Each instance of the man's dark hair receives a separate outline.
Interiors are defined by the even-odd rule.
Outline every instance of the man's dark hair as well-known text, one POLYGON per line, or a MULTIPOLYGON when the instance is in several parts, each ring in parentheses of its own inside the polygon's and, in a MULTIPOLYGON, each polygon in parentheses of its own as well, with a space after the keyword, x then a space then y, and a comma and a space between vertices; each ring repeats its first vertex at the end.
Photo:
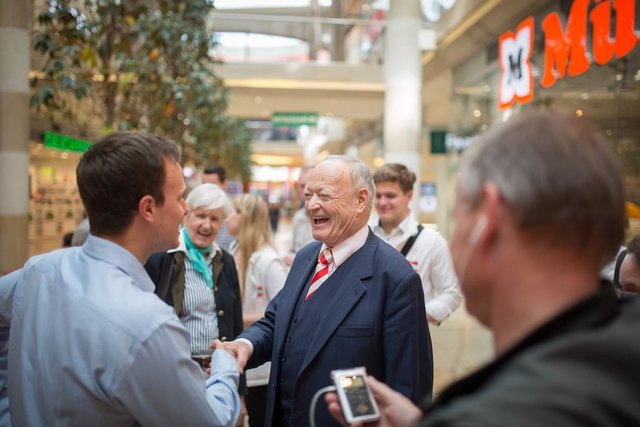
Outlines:
POLYGON ((413 189, 416 179, 416 175, 405 166, 397 163, 389 163, 382 166, 374 173, 373 178, 375 183, 386 182, 397 182, 402 190, 405 194, 413 189))
POLYGON ((640 266, 640 236, 636 236, 628 243, 627 248, 627 256, 630 255, 634 255, 634 260, 637 265, 640 266))
POLYGON ((160 206, 164 201, 163 189, 166 175, 165 166, 165 159, 180 162, 180 149, 174 142, 164 137, 149 134, 129 132, 116 132, 106 136, 93 145, 81 158, 76 171, 79 193, 91 223, 91 233, 98 236, 119 234, 131 224, 137 210, 140 199, 150 194, 160 206))
POLYGON ((226 179, 225 169, 222 166, 218 165, 209 165, 204 169, 203 174, 208 175, 214 175, 212 174, 218 175, 220 182, 220 183, 224 183, 226 179))

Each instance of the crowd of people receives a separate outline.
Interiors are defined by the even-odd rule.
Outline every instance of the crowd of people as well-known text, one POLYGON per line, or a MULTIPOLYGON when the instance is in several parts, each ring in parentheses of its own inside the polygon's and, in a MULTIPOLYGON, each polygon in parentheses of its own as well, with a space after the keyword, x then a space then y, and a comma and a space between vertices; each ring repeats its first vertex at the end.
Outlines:
POLYGON ((161 136, 128 132, 114 132, 91 146, 77 167, 78 188, 88 216, 85 243, 31 258, 23 268, 0 278, 0 425, 109 425, 319 426, 346 425, 339 397, 331 391, 316 403, 317 397, 332 385, 331 371, 363 366, 380 413, 379 426, 633 425, 640 424, 640 374, 631 368, 640 355, 640 347, 632 337, 640 327, 640 301, 632 296, 640 291, 640 238, 632 239, 620 252, 626 226, 624 185, 615 158, 603 135, 582 120, 550 112, 531 110, 489 129, 465 152, 456 182, 455 227, 449 244, 435 229, 421 225, 411 207, 416 176, 404 164, 389 163, 372 172, 362 161, 337 154, 301 172, 298 185, 301 207, 294 215, 291 253, 280 254, 274 244, 269 202, 253 193, 231 197, 225 192, 226 172, 218 165, 206 168, 201 183, 186 193, 177 145, 161 136), (461 304, 464 295, 468 311, 493 332, 496 360, 444 389, 433 401, 433 352, 429 329, 445 322, 461 304), (601 269, 614 258, 613 284, 601 281, 601 269))

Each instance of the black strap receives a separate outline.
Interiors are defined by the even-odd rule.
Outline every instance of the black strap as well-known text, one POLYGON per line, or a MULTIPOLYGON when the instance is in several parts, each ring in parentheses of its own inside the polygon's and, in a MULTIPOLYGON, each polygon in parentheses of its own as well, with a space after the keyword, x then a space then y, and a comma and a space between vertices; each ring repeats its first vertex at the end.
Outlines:
POLYGON ((620 285, 619 280, 619 276, 621 265, 625 258, 627 253, 627 249, 625 249, 621 251, 617 257, 614 270, 613 284, 617 287, 621 286, 620 285))
POLYGON ((418 229, 417 233, 409 238, 403 247, 401 251, 401 254, 405 257, 415 242, 417 238, 423 229, 423 228, 422 224, 418 224, 418 229))

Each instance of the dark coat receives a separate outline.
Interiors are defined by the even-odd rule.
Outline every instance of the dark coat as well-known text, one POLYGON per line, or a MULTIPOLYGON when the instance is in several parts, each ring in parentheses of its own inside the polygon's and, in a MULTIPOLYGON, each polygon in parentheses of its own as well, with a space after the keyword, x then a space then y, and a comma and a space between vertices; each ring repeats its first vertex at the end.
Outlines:
MULTIPOLYGON (((324 286, 334 286, 325 313, 313 313, 322 319, 308 331, 312 337, 295 381, 293 407, 290 422, 293 427, 307 426, 309 405, 315 393, 320 389, 331 384, 330 375, 331 370, 364 366, 368 373, 383 381, 415 402, 431 394, 433 378, 432 350, 425 309, 421 279, 399 252, 379 239, 370 229, 365 245, 348 258, 329 278, 324 286)), ((306 290, 316 265, 321 243, 313 242, 301 249, 296 256, 283 288, 270 303, 263 318, 244 331, 240 337, 248 339, 254 344, 254 350, 247 367, 256 367, 268 360, 272 362, 267 402, 267 425, 278 425, 281 420, 274 420, 278 383, 282 370, 283 349, 296 343, 285 343, 301 293, 306 290)), ((316 410, 316 424, 320 426, 337 425, 326 409, 326 404, 320 398, 316 410)))
MULTIPOLYGON (((214 297, 217 312, 219 335, 221 341, 229 341, 234 339, 243 331, 242 304, 238 276, 234 258, 227 252, 222 249, 222 255, 217 254, 213 259, 214 297)), ((168 304, 175 308, 177 316, 181 317, 185 286, 185 270, 184 253, 179 251, 170 253, 165 252, 153 254, 145 264, 145 268, 156 287, 156 293, 168 304)), ((241 394, 246 394, 246 383, 242 375, 239 388, 241 394)))
POLYGON ((534 331, 493 362, 446 388, 432 405, 423 405, 424 417, 419 425, 427 427, 462 426, 472 425, 480 427, 521 426, 525 427, 544 426, 578 427, 587 426, 640 426, 640 370, 636 367, 640 356, 640 298, 619 302, 611 285, 604 287, 596 294, 571 307, 534 331))

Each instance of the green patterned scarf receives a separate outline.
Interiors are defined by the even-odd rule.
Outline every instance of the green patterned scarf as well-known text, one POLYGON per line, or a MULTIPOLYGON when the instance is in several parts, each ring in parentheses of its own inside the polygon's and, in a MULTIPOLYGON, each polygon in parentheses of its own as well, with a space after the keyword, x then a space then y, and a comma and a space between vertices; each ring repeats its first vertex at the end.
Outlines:
POLYGON ((212 289, 214 284, 211 270, 203 253, 211 253, 213 246, 211 245, 205 248, 197 248, 192 242, 189 237, 187 229, 183 227, 183 234, 187 250, 187 254, 195 269, 202 274, 208 287, 212 289))

